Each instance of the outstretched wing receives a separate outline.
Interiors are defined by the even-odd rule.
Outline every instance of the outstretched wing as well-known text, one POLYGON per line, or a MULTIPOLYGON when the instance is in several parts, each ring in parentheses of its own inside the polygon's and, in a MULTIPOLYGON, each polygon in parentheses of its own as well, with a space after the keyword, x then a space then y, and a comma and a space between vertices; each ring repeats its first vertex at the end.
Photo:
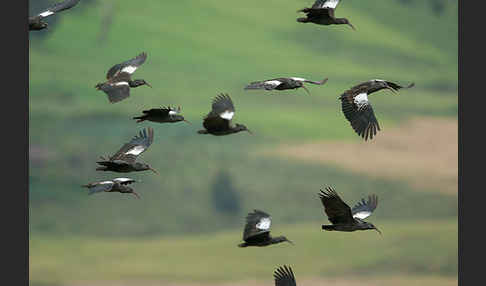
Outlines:
POLYGON ((365 219, 370 216, 377 206, 378 200, 377 196, 375 194, 371 194, 373 195, 368 196, 368 202, 363 199, 355 205, 352 209, 352 213, 354 218, 363 219, 365 219))
POLYGON ((296 286, 295 276, 294 275, 291 267, 285 265, 278 268, 274 271, 274 274, 275 286, 296 286))
POLYGON ((90 195, 101 192, 110 191, 115 184, 115 182, 113 181, 103 181, 99 182, 93 183, 87 185, 83 185, 89 189, 89 193, 88 194, 90 195))
POLYGON ((118 183, 122 185, 126 185, 131 184, 136 182, 136 180, 129 178, 116 178, 112 180, 116 183, 118 183))
POLYGON ((110 157, 110 161, 117 160, 122 160, 130 163, 135 161, 137 157, 142 153, 147 150, 148 147, 152 144, 153 140, 153 129, 149 127, 150 128, 144 129, 139 132, 139 135, 135 136, 131 141, 123 145, 119 151, 114 155, 110 157))
POLYGON ((144 52, 136 56, 136 57, 124 62, 115 65, 109 69, 106 76, 108 80, 115 77, 116 76, 120 73, 124 72, 130 75, 134 73, 138 67, 142 65, 145 61, 148 55, 144 52))
POLYGON ((40 17, 44 18, 50 16, 54 14, 71 8, 78 4, 80 0, 65 0, 65 1, 58 3, 47 9, 39 14, 37 15, 40 17))
POLYGON ((329 221, 334 224, 350 224, 354 222, 354 221, 350 207, 340 198, 333 188, 329 187, 326 187, 326 191, 322 191, 318 194, 324 207, 325 212, 328 217, 329 221))
POLYGON ((230 127, 232 118, 234 117, 235 109, 233 103, 230 97, 226 94, 221 94, 213 99, 212 105, 212 109, 204 119, 203 121, 203 125, 207 130, 216 131, 222 131, 227 129, 230 127))
POLYGON ((317 9, 327 8, 336 9, 337 5, 339 4, 340 0, 316 0, 312 7, 312 8, 317 9))
POLYGON ((246 223, 243 235, 243 240, 247 240, 261 235, 268 235, 270 231, 271 221, 271 216, 263 211, 258 210, 254 210, 252 213, 248 213, 246 219, 246 223))
POLYGON ((344 93, 340 98, 342 103, 342 111, 346 118, 350 123, 355 132, 359 135, 366 140, 372 139, 375 134, 380 130, 379 124, 375 116, 371 105, 368 100, 366 93, 361 93, 354 96, 348 93, 344 93))
POLYGON ((252 89, 259 89, 272 90, 276 88, 278 86, 283 83, 281 80, 277 79, 272 79, 270 80, 253 82, 248 85, 244 88, 245 90, 252 89))
POLYGON ((130 95, 130 87, 128 82, 126 81, 120 81, 116 82, 112 82, 106 83, 100 86, 100 89, 107 94, 110 103, 115 103, 123 100, 129 97, 130 95))

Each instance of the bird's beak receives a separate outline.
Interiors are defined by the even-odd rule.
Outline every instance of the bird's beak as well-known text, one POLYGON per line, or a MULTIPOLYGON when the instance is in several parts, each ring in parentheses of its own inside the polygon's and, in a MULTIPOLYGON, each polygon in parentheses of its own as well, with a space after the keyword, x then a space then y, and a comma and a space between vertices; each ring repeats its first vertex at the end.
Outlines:
POLYGON ((379 229, 375 227, 374 229, 381 235, 382 235, 382 233, 379 229))
POLYGON ((355 31, 356 31, 355 27, 350 23, 348 23, 349 26, 355 31))
POLYGON ((134 191, 131 193, 138 199, 140 199, 140 196, 134 191))
POLYGON ((250 135, 254 135, 253 134, 250 130, 246 129, 246 130, 250 135))
POLYGON ((328 78, 323 79, 320 83, 321 85, 325 84, 328 80, 328 78))
POLYGON ((287 239, 287 243, 288 241, 291 245, 295 245, 293 242, 287 239))
POLYGON ((394 93, 397 94, 397 91, 393 88, 387 85, 386 88, 390 90, 394 93))
POLYGON ((152 88, 152 87, 149 83, 145 82, 146 85, 152 88))
POLYGON ((156 170, 150 167, 148 168, 156 174, 159 174, 156 170))
POLYGON ((193 124, 188 121, 184 119, 183 121, 187 123, 192 125, 193 124))

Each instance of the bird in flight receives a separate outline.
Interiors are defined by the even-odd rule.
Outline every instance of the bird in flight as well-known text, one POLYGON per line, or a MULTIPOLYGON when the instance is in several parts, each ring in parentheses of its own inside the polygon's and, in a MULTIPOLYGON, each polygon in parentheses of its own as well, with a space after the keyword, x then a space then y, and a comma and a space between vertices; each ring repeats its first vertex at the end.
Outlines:
POLYGON ((190 124, 190 122, 184 119, 184 118, 180 113, 181 110, 179 106, 177 109, 169 107, 153 108, 149 110, 143 110, 143 115, 132 118, 137 119, 136 123, 142 122, 146 120, 154 122, 163 123, 173 123, 177 122, 182 121, 186 122, 190 124))
POLYGON ((291 267, 289 266, 284 265, 277 268, 274 272, 274 276, 275 286, 296 286, 296 283, 294 274, 291 267))
POLYGON ((346 24, 350 26, 354 30, 355 30, 354 26, 350 23, 348 19, 344 18, 336 18, 334 14, 336 8, 340 1, 341 0, 316 0, 311 8, 305 8, 298 11, 306 13, 306 17, 298 18, 297 21, 303 23, 314 23, 320 25, 342 24, 346 24))
POLYGON ((326 78, 319 82, 315 81, 308 80, 304 78, 296 77, 283 77, 281 78, 277 78, 268 80, 252 82, 243 89, 248 90, 254 89, 277 90, 284 90, 302 88, 310 95, 309 91, 304 85, 304 83, 309 83, 318 85, 322 85, 327 82, 328 79, 326 78))
POLYGON ((149 127, 140 131, 138 136, 136 136, 129 142, 125 144, 112 156, 107 159, 101 155, 101 161, 96 162, 103 167, 97 167, 98 171, 129 172, 150 170, 157 174, 157 171, 145 163, 136 162, 137 157, 142 153, 147 150, 149 146, 153 143, 153 129, 149 127))
POLYGON ((129 193, 133 194, 135 197, 140 198, 138 194, 130 187, 126 186, 135 182, 135 180, 128 178, 116 178, 112 180, 101 181, 90 183, 82 186, 89 189, 89 195, 101 192, 110 192, 129 193))
POLYGON ((35 16, 29 17, 29 31, 32 30, 42 30, 47 28, 48 27, 48 23, 44 22, 43 19, 50 16, 62 11, 72 8, 80 2, 80 0, 66 0, 64 1, 56 4, 35 16))
POLYGON ((368 197, 368 202, 363 199, 359 202, 351 209, 338 195, 332 187, 327 187, 325 191, 320 190, 319 197, 324 207, 325 213, 332 224, 330 225, 322 225, 322 230, 333 231, 339 231, 350 232, 358 230, 366 230, 373 229, 380 233, 382 232, 372 224, 363 220, 371 215, 377 206, 378 200, 377 196, 374 194, 368 197))
POLYGON ((350 123, 355 132, 365 140, 372 139, 380 129, 379 124, 375 116, 371 105, 367 96, 382 89, 387 89, 396 94, 399 89, 406 88, 410 88, 414 86, 414 82, 405 87, 392 82, 378 79, 374 79, 359 84, 344 92, 339 98, 342 104, 342 111, 345 117, 350 123))
POLYGON ((262 247, 287 241, 293 245, 292 241, 288 240, 285 236, 281 236, 273 237, 270 235, 271 217, 270 215, 262 211, 258 210, 254 210, 252 213, 248 213, 246 220, 246 224, 244 230, 243 237, 244 243, 239 244, 238 247, 258 246, 262 247))
POLYGON ((232 101, 230 97, 226 94, 221 94, 213 99, 212 105, 212 109, 206 116, 203 120, 203 126, 205 129, 197 131, 200 134, 211 134, 217 136, 227 135, 243 131, 251 132, 245 125, 236 123, 234 124, 232 123, 232 119, 235 113, 235 109, 232 101))
POLYGON ((102 83, 98 83, 95 87, 97 90, 101 90, 107 94, 110 103, 115 103, 125 99, 130 96, 130 88, 135 88, 144 85, 151 87, 151 85, 143 79, 138 79, 132 80, 131 76, 146 60, 147 56, 148 55, 144 52, 139 55, 131 59, 119 64, 115 65, 108 70, 106 77, 107 81, 102 83))

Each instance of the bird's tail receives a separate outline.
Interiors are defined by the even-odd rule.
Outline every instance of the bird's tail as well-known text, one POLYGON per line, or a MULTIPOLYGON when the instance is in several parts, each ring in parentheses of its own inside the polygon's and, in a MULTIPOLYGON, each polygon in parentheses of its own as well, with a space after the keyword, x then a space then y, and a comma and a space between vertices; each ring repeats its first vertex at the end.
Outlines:
POLYGON ((334 226, 332 225, 322 225, 322 229, 325 230, 332 231, 334 230, 334 226))
POLYGON ((131 119, 137 119, 136 123, 137 122, 138 123, 146 120, 147 116, 145 115, 141 115, 143 116, 134 117, 131 119))
POLYGON ((261 89, 265 88, 265 86, 264 82, 253 82, 251 83, 244 88, 245 90, 252 89, 261 89))
POLYGON ((297 18, 297 22, 305 23, 309 22, 309 19, 306 17, 300 17, 302 18, 297 18))
POLYGON ((245 243, 247 242, 239 244, 238 243, 238 247, 242 247, 241 248, 249 246, 245 243))

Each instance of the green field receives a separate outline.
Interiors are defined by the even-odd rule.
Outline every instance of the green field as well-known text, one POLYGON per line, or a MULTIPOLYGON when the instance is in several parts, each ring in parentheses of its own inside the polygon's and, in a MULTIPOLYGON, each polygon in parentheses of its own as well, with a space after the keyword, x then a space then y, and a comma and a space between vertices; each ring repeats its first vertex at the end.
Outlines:
POLYGON ((116 280, 158 280, 168 282, 208 282, 236 281, 252 279, 265 280, 271 285, 271 274, 276 265, 289 264, 293 266, 299 277, 336 277, 392 275, 425 276, 446 276, 453 277, 457 275, 457 220, 411 221, 400 223, 374 218, 375 223, 383 232, 383 237, 373 231, 350 233, 321 232, 319 223, 295 225, 275 224, 273 231, 277 234, 284 234, 296 244, 293 246, 286 243, 264 248, 251 248, 241 249, 236 246, 241 238, 240 230, 197 235, 153 237, 147 238, 103 238, 92 236, 70 237, 58 237, 40 236, 30 242, 30 278, 39 283, 67 283, 79 281, 116 280))
MULTIPOLYGON (((411 276, 457 277, 457 196, 427 189, 417 190, 408 181, 372 177, 334 166, 261 155, 261 151, 287 144, 328 141, 365 143, 355 134, 342 114, 338 95, 353 85, 374 78, 392 80, 404 85, 415 81, 415 87, 396 95, 383 91, 370 97, 384 137, 387 130, 399 127, 413 117, 457 119, 458 81, 457 46, 457 1, 448 1, 441 15, 435 15, 428 1, 369 1, 345 0, 336 11, 337 17, 347 17, 356 28, 296 23, 298 9, 311 5, 313 1, 255 1, 233 2, 213 0, 201 1, 81 1, 77 8, 58 15, 59 19, 49 29, 30 36, 29 110, 30 161, 29 172, 30 194, 30 276, 32 283, 60 283, 85 280, 150 279, 173 281, 226 281, 252 279, 267 280, 276 264, 291 263, 302 277, 318 277, 332 275, 411 276), (159 171, 159 176, 146 172, 122 174, 142 181, 134 186, 143 199, 137 200, 131 196, 105 193, 88 197, 81 184, 121 175, 94 171, 99 155, 111 155, 143 128, 149 126, 155 129, 154 144, 139 158, 159 171), (317 226, 325 220, 316 192, 331 184, 350 205, 373 192, 379 196, 381 202, 371 220, 383 226, 384 238, 373 232, 346 234, 322 234, 317 226), (144 52, 148 53, 148 60, 135 74, 134 78, 143 78, 154 86, 132 89, 129 99, 110 105, 104 93, 95 90, 95 84, 104 80, 106 71, 113 65, 144 52), (280 245, 265 249, 236 249, 245 214, 256 207, 272 214, 275 233, 284 233, 297 242, 296 246, 280 245), (236 106, 235 122, 244 124, 255 134, 242 133, 221 137, 197 135, 203 116, 209 111, 211 99, 221 92, 228 92, 236 106), (327 76, 329 80, 324 86, 309 86, 311 97, 302 90, 271 92, 242 90, 250 81, 297 75, 318 81, 327 76), (192 124, 135 123, 131 118, 145 109, 167 105, 181 105, 183 114, 192 124), (109 13, 112 4, 113 21, 104 36, 100 36, 103 22, 109 13), (232 195, 222 203, 215 202, 215 196, 230 190, 232 195), (218 185, 216 179, 223 176, 226 183, 218 185), (365 252, 355 259, 356 252, 365 252)), ((373 168, 373 161, 363 163, 373 168)))

